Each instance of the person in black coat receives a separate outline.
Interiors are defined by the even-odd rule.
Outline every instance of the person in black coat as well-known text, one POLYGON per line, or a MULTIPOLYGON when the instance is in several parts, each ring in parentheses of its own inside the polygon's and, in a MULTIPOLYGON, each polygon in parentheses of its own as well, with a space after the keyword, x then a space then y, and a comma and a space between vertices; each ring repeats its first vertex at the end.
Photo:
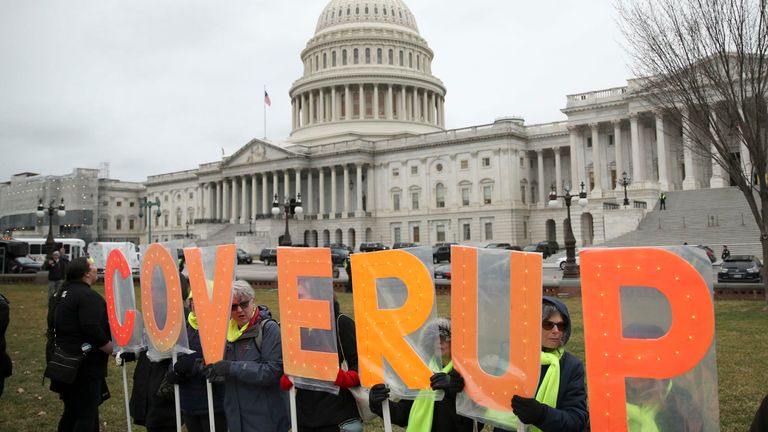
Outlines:
MULTIPOLYGON (((298 432, 315 432, 362 431, 362 424, 354 397, 348 389, 359 385, 357 348, 356 340, 355 324, 351 317, 341 314, 339 303, 334 299, 334 315, 337 325, 339 343, 337 347, 339 366, 346 359, 348 370, 344 371, 340 368, 334 384, 340 387, 338 395, 322 391, 316 391, 298 388, 296 393, 298 432)), ((281 388, 285 391, 289 390, 293 384, 284 374, 281 378, 281 388)))
MULTIPOLYGON (((513 412, 523 423, 533 425, 543 432, 583 432, 589 423, 589 416, 587 408, 585 381, 585 372, 583 364, 578 358, 565 351, 564 347, 570 338, 572 327, 571 318, 566 305, 553 297, 543 297, 542 312, 542 335, 541 340, 542 352, 559 356, 559 386, 555 406, 549 406, 534 398, 526 398, 514 394, 511 403, 513 412)), ((550 365, 542 364, 539 385, 545 380, 550 365)), ((505 430, 496 427, 497 432, 505 430)))
MULTIPOLYGON (((206 379, 202 372, 203 353, 196 315, 194 311, 194 301, 190 294, 189 299, 189 312, 186 326, 189 348, 194 353, 178 355, 176 364, 169 369, 167 375, 167 381, 172 384, 178 384, 180 393, 180 406, 183 420, 188 432, 210 432, 206 379)), ((224 383, 213 383, 213 397, 214 425, 216 431, 227 431, 227 424, 223 405, 225 392, 224 383)))
POLYGON ((7 352, 6 338, 5 336, 9 323, 9 309, 10 302, 4 295, 0 294, 0 396, 2 396, 4 388, 5 378, 12 376, 12 362, 7 352))
POLYGON ((85 356, 78 369, 74 383, 68 384, 52 380, 50 389, 58 393, 64 404, 64 411, 58 425, 58 432, 79 431, 99 431, 98 406, 110 396, 106 382, 108 359, 113 350, 107 314, 106 302, 100 295, 91 289, 91 284, 97 280, 97 268, 85 258, 77 258, 71 262, 67 270, 66 281, 53 300, 52 320, 55 344, 70 355, 81 353, 85 356))
POLYGON ((768 430, 768 395, 766 395, 758 409, 753 420, 751 427, 749 432, 763 432, 768 430))
MULTIPOLYGON (((441 353, 444 361, 447 365, 444 371, 433 374, 430 379, 432 390, 444 390, 444 396, 442 400, 433 402, 434 406, 431 431, 438 432, 469 432, 474 430, 474 420, 461 416, 456 411, 456 395, 464 389, 464 380, 457 371, 452 368, 451 357, 451 339, 450 320, 443 318, 439 318, 437 323, 439 332, 441 353)), ((411 417, 411 411, 418 398, 415 400, 401 400, 397 402, 389 401, 391 422, 402 427, 408 427, 409 423, 419 420, 411 417)), ((382 417, 382 402, 389 398, 389 389, 383 384, 376 384, 371 389, 369 395, 369 403, 371 411, 382 417)), ((478 423, 477 430, 481 430, 484 426, 478 423)))

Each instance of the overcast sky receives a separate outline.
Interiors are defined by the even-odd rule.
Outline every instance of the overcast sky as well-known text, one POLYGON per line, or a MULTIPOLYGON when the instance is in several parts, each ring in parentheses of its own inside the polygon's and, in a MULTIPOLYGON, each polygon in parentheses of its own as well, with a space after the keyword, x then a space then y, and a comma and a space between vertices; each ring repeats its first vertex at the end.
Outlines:
MULTIPOLYGON (((149 175, 196 168, 199 164, 220 160, 222 147, 228 156, 251 139, 264 136, 262 90, 265 85, 273 103, 267 110, 267 137, 280 142, 290 134, 290 85, 303 73, 299 54, 311 36, 327 0, 251 1, 161 0, 0 0, 0 181, 6 181, 13 173, 29 171, 45 174, 66 174, 76 167, 97 167, 100 162, 109 162, 112 178, 141 182, 149 175)), ((565 120, 561 111, 569 94, 624 85, 630 74, 622 47, 612 0, 490 1, 405 0, 418 22, 419 30, 435 53, 432 72, 446 84, 446 127, 457 128, 490 123, 499 116, 522 115, 528 124, 565 120)))

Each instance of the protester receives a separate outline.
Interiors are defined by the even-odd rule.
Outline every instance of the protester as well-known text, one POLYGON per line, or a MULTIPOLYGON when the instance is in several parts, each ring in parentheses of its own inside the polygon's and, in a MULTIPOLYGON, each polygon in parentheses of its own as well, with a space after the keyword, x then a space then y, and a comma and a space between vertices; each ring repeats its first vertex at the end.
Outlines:
POLYGON ((48 270, 48 296, 49 300, 62 286, 62 282, 66 273, 66 267, 67 261, 61 258, 60 251, 53 251, 50 257, 47 259, 42 267, 42 270, 48 270))
POLYGON ((64 403, 64 411, 58 425, 58 432, 79 431, 99 431, 98 406, 110 396, 106 381, 108 359, 113 350, 111 340, 105 300, 90 287, 97 279, 97 267, 85 258, 77 258, 71 262, 67 270, 65 283, 54 298, 52 311, 55 345, 72 356, 81 353, 85 356, 78 369, 74 383, 70 384, 52 380, 51 389, 59 394, 64 403))
POLYGON ((3 394, 5 379, 12 375, 12 362, 7 352, 6 338, 5 335, 9 324, 10 302, 5 296, 0 293, 0 397, 3 394))
MULTIPOLYGON (((440 317, 437 322, 438 327, 440 348, 445 366, 442 371, 434 374, 430 379, 432 390, 443 390, 446 396, 440 401, 435 401, 432 394, 419 396, 414 400, 401 400, 397 402, 389 402, 392 423, 406 428, 408 432, 416 431, 455 432, 474 431, 474 420, 458 415, 456 411, 456 395, 464 389, 464 380, 453 368, 451 357, 451 331, 450 320, 440 317)), ((390 391, 384 384, 376 384, 371 389, 369 395, 369 403, 371 411, 382 417, 382 402, 388 399, 390 391)), ((478 425, 478 430, 482 429, 483 425, 478 425)))
POLYGON ((665 193, 666 192, 661 192, 659 197, 660 209, 661 210, 666 210, 666 201, 667 197, 665 193))
MULTIPOLYGON (((354 398, 348 389, 359 385, 358 368, 358 360, 356 340, 355 323, 351 318, 341 313, 338 301, 334 298, 334 316, 337 324, 338 342, 337 346, 339 365, 345 360, 348 368, 346 372, 340 367, 334 384, 340 387, 338 395, 322 391, 316 391, 297 388, 297 419, 299 432, 359 432, 363 430, 363 424, 354 398)), ((289 378, 284 375, 281 379, 281 388, 285 391, 289 390, 293 385, 289 378)))
POLYGON ((345 270, 347 274, 348 278, 346 285, 346 291, 344 292, 351 293, 353 292, 353 285, 352 272, 351 259, 352 258, 348 257, 347 258, 344 262, 345 270))
POLYGON ((764 432, 768 430, 768 395, 766 395, 758 409, 753 420, 751 427, 749 432, 764 432))
POLYGON ((724 261, 731 256, 730 251, 727 246, 728 245, 724 245, 723 248, 722 254, 721 255, 721 259, 724 261))
MULTIPOLYGON (((543 296, 542 313, 542 329, 541 342, 542 346, 540 379, 535 399, 514 395, 511 402, 513 412, 523 423, 532 425, 544 432, 582 432, 588 424, 588 416, 584 378, 585 372, 581 360, 566 351, 564 347, 571 336, 572 326, 570 315, 566 305, 554 298, 543 296)), ((504 430, 497 428, 496 432, 504 430)))
POLYGON ((229 432, 286 432, 290 427, 287 396, 280 389, 279 382, 282 375, 282 349, 279 326, 275 321, 268 319, 261 320, 253 301, 254 293, 249 283, 239 280, 234 283, 233 300, 224 360, 206 366, 204 372, 207 378, 213 382, 224 381, 226 386, 224 405, 229 432))
MULTIPOLYGON (((202 346, 197 318, 194 305, 194 300, 191 293, 188 298, 190 311, 187 316, 187 323, 186 328, 189 348, 193 353, 179 355, 176 363, 168 372, 168 382, 179 385, 182 418, 188 432, 211 432, 209 417, 206 379, 198 365, 203 361, 202 346)), ((224 383, 213 383, 213 406, 215 431, 226 431, 227 423, 224 411, 224 396, 225 392, 224 383)))

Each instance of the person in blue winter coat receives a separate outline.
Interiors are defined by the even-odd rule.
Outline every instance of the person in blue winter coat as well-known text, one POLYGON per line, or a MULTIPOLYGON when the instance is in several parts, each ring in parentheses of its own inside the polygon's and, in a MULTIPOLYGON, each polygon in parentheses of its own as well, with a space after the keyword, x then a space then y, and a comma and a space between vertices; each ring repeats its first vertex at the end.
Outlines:
MULTIPOLYGON (((542 335, 541 339, 542 351, 541 371, 539 385, 535 398, 526 398, 515 394, 510 402, 513 412, 523 423, 543 432, 582 432, 587 428, 589 421, 585 383, 585 369, 580 359, 565 351, 564 347, 570 338, 572 328, 571 317, 565 304, 554 298, 544 296, 542 306, 542 335), (551 394, 544 390, 553 384, 557 382, 556 391, 551 394)), ((496 427, 495 432, 504 431, 496 427)))
POLYGON ((254 301, 254 292, 249 283, 238 279, 233 286, 233 300, 224 360, 206 366, 204 372, 207 378, 213 382, 225 382, 225 393, 224 406, 229 432, 287 432, 290 428, 290 424, 287 394, 281 391, 279 384, 283 371, 281 335, 279 325, 273 320, 261 316, 254 301))

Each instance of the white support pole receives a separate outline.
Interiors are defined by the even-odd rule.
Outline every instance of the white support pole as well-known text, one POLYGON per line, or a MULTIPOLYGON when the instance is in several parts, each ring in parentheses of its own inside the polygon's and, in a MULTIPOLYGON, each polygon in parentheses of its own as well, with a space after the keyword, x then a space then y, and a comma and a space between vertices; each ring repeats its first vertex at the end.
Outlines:
POLYGON ((213 394, 212 385, 210 381, 206 379, 207 395, 208 407, 209 423, 209 427, 211 432, 215 432, 215 417, 213 403, 213 394))
POLYGON ((290 403, 290 411, 291 419, 292 431, 298 431, 297 422, 296 394, 296 389, 293 385, 289 391, 290 403))
MULTIPOLYGON (((174 384, 174 394, 175 406, 176 424, 176 428, 177 432, 182 432, 182 425, 180 407, 180 399, 179 388, 178 384, 174 384)), ((177 362, 177 352, 174 350, 172 353, 172 363, 174 367, 177 362)))
MULTIPOLYGON (((130 432, 132 431, 132 423, 130 415, 129 399, 128 388, 127 373, 124 361, 121 366, 122 372, 123 383, 124 391, 125 409, 127 422, 127 431, 130 432)), ((118 352, 118 357, 120 354, 118 352)))
POLYGON ((382 402, 382 411, 384 424, 385 432, 392 432, 392 428, 391 417, 390 413, 389 400, 387 399, 382 402))

